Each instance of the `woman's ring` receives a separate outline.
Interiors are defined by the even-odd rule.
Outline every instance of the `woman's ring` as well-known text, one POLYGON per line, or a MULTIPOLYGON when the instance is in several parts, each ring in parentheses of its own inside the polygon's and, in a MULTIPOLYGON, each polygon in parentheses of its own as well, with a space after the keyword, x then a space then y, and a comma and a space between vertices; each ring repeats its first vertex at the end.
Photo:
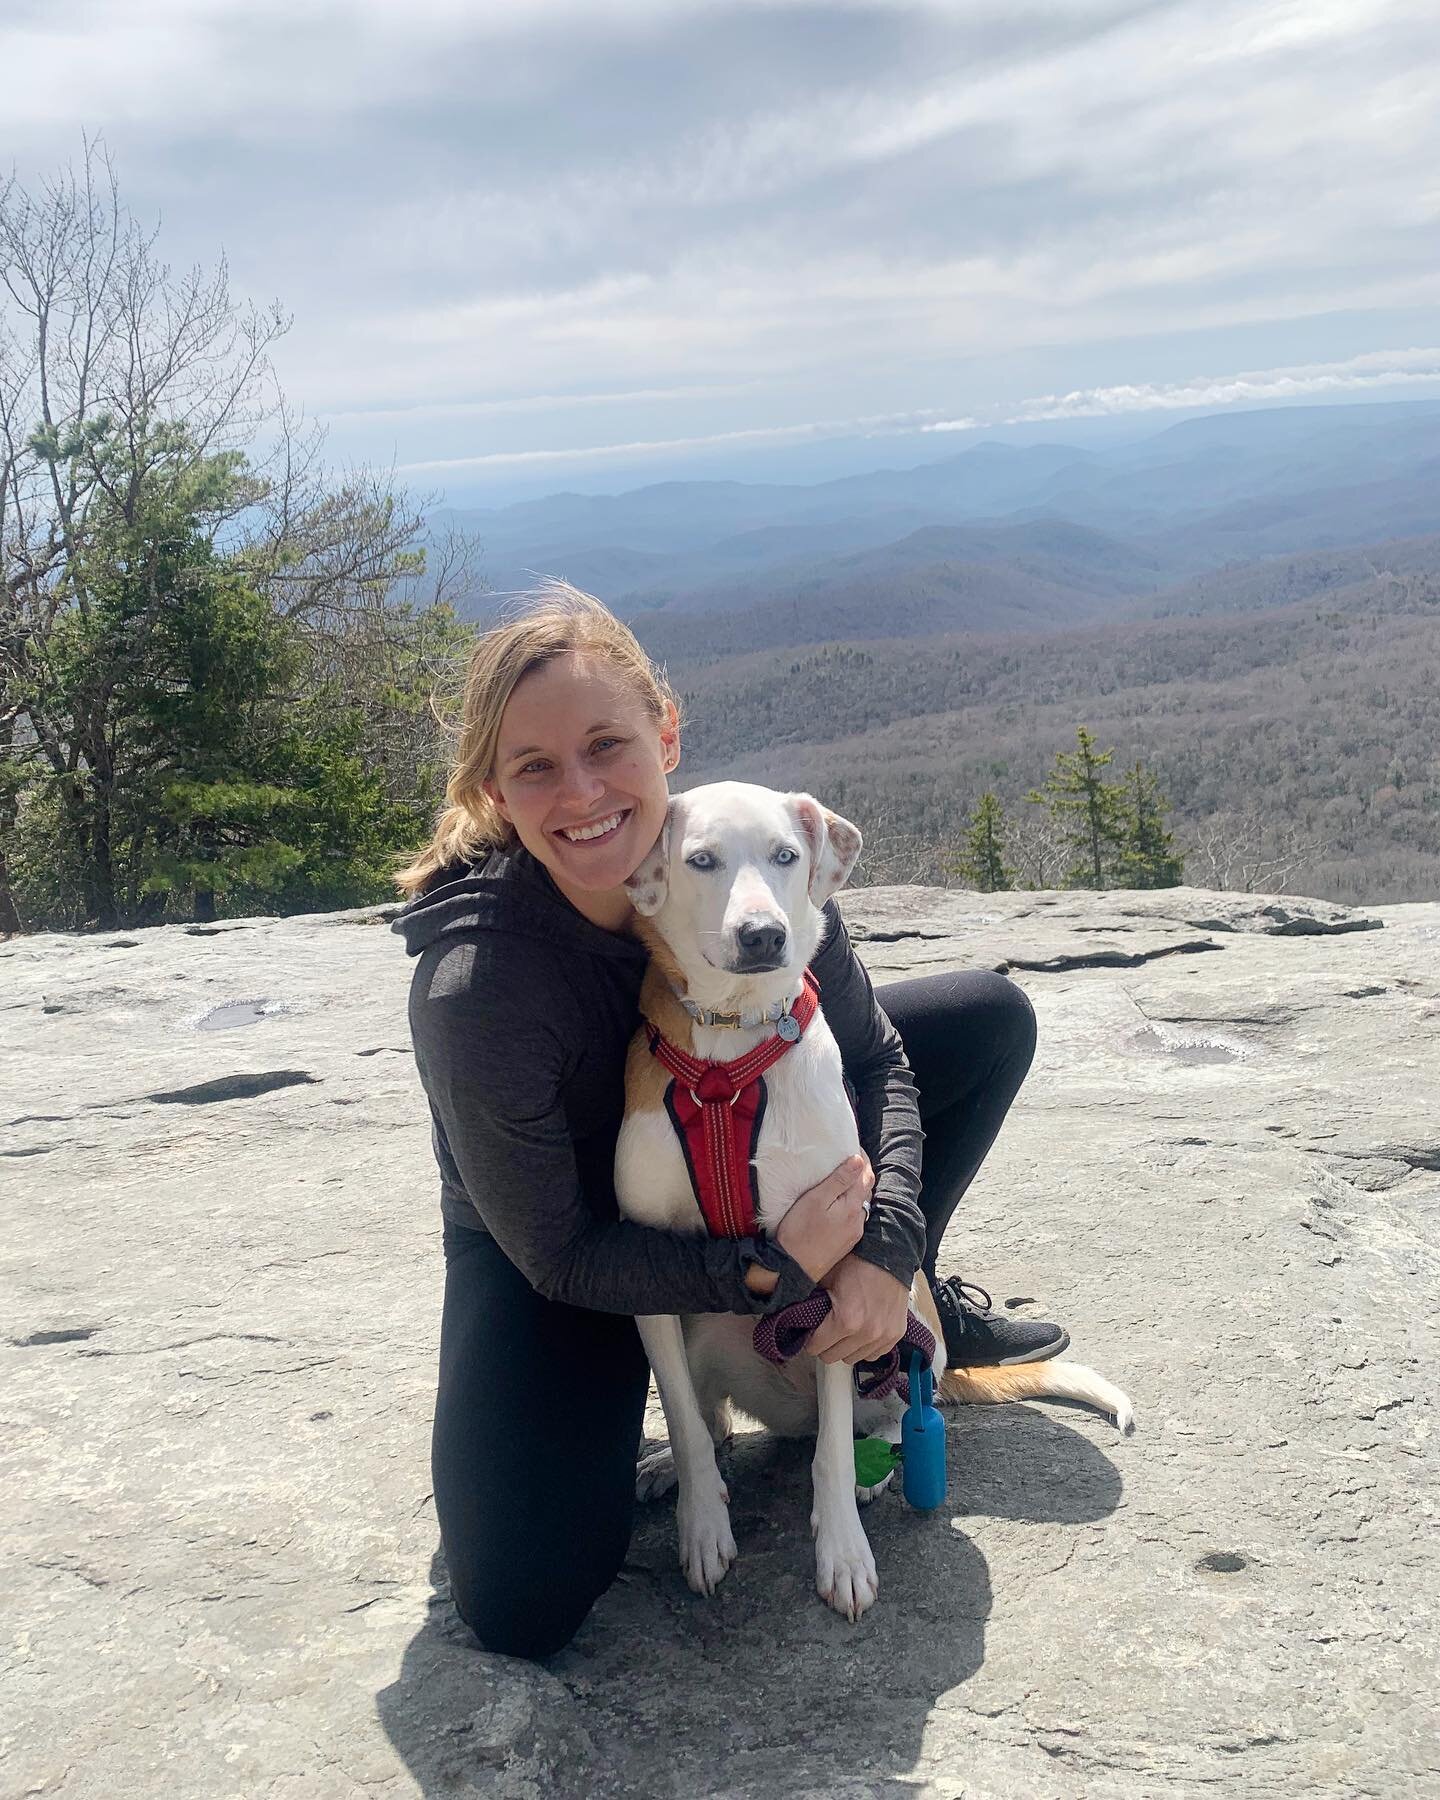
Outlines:
POLYGON ((868 1221, 871 1211, 872 1201, 868 1198, 862 1202, 864 1220, 868 1221))

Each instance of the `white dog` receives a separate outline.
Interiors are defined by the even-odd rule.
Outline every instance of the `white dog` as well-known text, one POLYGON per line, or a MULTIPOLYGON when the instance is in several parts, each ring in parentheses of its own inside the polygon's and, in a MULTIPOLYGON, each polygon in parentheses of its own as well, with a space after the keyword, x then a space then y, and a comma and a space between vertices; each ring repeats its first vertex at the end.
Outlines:
MULTIPOLYGON (((858 830, 810 797, 725 781, 673 798, 661 840, 627 885, 652 956, 641 994, 642 1026, 632 1043, 626 1069, 626 1112, 616 1154, 616 1188, 622 1216, 657 1228, 703 1233, 707 1228, 691 1178, 699 1135, 687 1155, 677 1109, 688 1101, 694 1131, 703 1098, 655 1052, 657 1039, 698 1062, 730 1063, 766 1046, 779 1057, 763 1072, 764 1096, 752 1144, 757 1224, 772 1236, 791 1204, 860 1146, 835 1038, 804 994, 805 971, 824 930, 819 908, 847 879, 862 846, 858 830)), ((677 1481, 680 1562, 693 1590, 711 1593, 737 1555, 714 1447, 728 1435, 731 1401, 779 1435, 816 1435, 812 1514, 819 1594, 836 1610, 854 1621, 877 1597, 877 1568, 857 1510, 853 1449, 855 1430, 899 1441, 902 1401, 857 1397, 851 1367, 802 1355, 778 1367, 752 1347, 753 1316, 708 1314, 642 1317, 637 1321, 664 1405, 671 1446, 641 1469, 641 1497, 677 1481)), ((943 1337, 927 1282, 917 1274, 910 1307, 936 1337, 936 1385, 946 1398, 993 1402, 1047 1394, 1079 1399, 1111 1413, 1126 1430, 1133 1416, 1126 1396, 1085 1368, 1053 1362, 944 1373, 943 1337)))

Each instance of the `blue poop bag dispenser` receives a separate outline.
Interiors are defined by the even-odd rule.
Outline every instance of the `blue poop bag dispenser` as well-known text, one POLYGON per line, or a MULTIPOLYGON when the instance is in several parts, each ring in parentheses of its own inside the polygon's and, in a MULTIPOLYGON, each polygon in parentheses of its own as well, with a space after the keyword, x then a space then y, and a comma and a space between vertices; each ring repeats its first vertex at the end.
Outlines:
POLYGON ((921 1366, 920 1352, 914 1351, 911 1356, 909 1373, 910 1401, 903 1418, 901 1445, 903 1493, 908 1503, 917 1510, 929 1511, 940 1507, 946 1499, 947 1485, 944 1420, 933 1403, 933 1375, 929 1366, 921 1366))
POLYGON ((946 1499, 947 1481, 943 1418, 933 1403, 933 1377, 929 1366, 922 1366, 920 1351, 912 1351, 909 1374, 910 1401, 902 1419, 902 1435, 899 1447, 875 1436, 855 1441, 856 1480, 859 1487, 875 1487, 898 1465, 902 1467, 902 1490, 908 1503, 917 1510, 930 1511, 940 1507, 946 1499))

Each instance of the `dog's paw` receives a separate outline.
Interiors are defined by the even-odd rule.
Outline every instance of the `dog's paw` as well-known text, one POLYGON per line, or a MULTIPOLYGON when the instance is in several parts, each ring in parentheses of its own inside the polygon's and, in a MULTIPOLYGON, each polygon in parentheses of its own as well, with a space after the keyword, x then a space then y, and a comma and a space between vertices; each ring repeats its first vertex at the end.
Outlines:
POLYGON ((1126 1435, 1132 1434, 1137 1426, 1133 1405, 1127 1396, 1120 1394, 1113 1411, 1114 1421, 1119 1431, 1126 1435))
POLYGON ((878 1592, 878 1576, 872 1550, 857 1516, 852 1519, 828 1520, 816 1525, 816 1588, 822 1599, 853 1624, 876 1599, 878 1592))
POLYGON ((668 1445, 642 1457, 637 1463, 635 1492, 637 1501, 644 1502, 656 1499, 669 1492, 676 1485, 677 1477, 672 1450, 668 1445))
POLYGON ((696 1594, 709 1595, 714 1591, 736 1558, 737 1553, 728 1515, 728 1493, 722 1485, 707 1498, 699 1498, 682 1491, 677 1512, 679 1536, 679 1560, 689 1586, 696 1594))
POLYGON ((868 1505, 882 1494, 892 1485, 895 1471, 891 1470, 879 1482, 868 1487, 857 1485, 855 1489, 855 1497, 858 1505, 863 1506, 868 1505))

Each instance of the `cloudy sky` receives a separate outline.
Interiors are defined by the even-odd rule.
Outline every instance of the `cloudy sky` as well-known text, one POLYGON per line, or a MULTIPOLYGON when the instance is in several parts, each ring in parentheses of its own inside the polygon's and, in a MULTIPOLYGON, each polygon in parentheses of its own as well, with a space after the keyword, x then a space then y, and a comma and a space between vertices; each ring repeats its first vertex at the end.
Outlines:
POLYGON ((398 463, 419 484, 481 502, 554 487, 616 488, 664 474, 814 473, 837 443, 869 465, 920 460, 1010 420, 1063 434, 1077 420, 1119 419, 1140 435, 1200 406, 1440 395, 1440 24, 1429 0, 528 0, 4 0, 0 44, 6 101, 0 151, 27 182, 75 155, 83 132, 103 133, 133 211, 163 220, 162 244, 177 262, 227 255, 238 292, 285 301, 296 321, 276 360, 289 394, 329 423, 338 456, 398 463))

